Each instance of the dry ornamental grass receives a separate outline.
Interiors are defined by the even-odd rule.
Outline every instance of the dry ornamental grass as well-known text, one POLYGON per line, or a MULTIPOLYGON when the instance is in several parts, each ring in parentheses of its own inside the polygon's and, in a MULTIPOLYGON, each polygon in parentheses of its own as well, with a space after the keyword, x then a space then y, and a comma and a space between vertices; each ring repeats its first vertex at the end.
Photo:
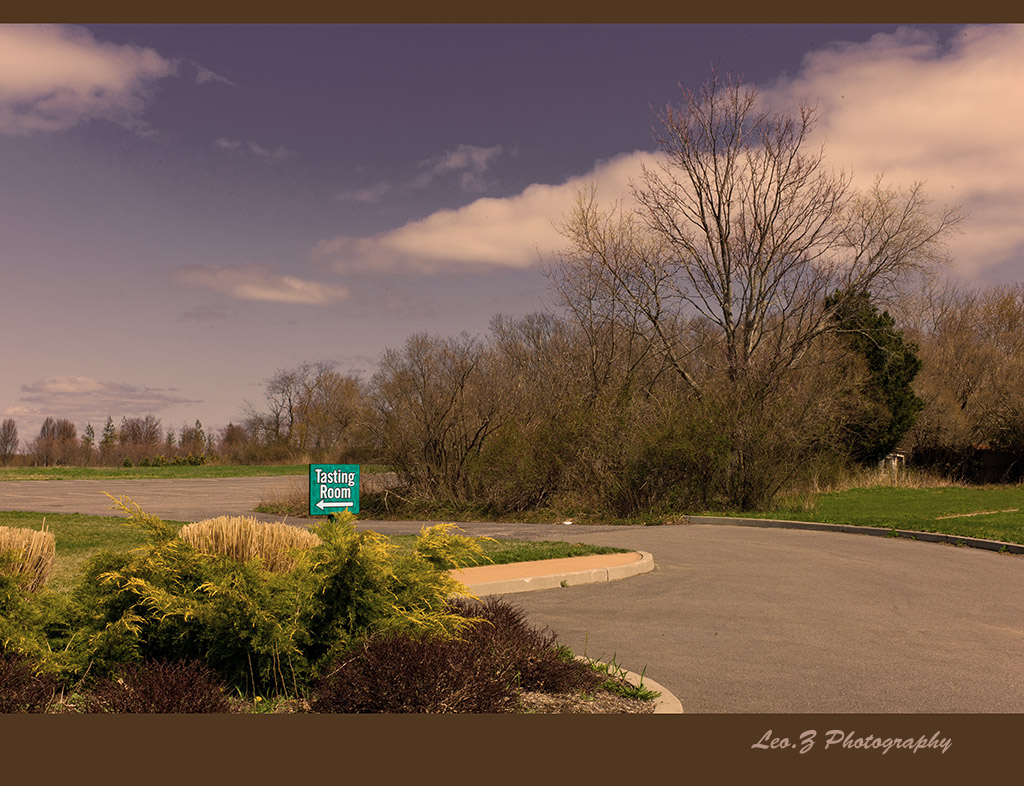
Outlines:
POLYGON ((321 543, 320 538, 312 532, 285 524, 261 522, 252 517, 238 517, 223 516, 183 526, 179 536, 187 543, 203 553, 227 556, 239 562, 245 562, 259 558, 264 568, 271 572, 287 572, 296 566, 295 549, 312 549, 321 543))
POLYGON ((7 570, 15 575, 28 577, 27 589, 32 592, 43 586, 52 572, 55 554, 55 540, 53 534, 43 529, 38 531, 25 528, 0 526, 0 556, 5 558, 0 563, 7 570))

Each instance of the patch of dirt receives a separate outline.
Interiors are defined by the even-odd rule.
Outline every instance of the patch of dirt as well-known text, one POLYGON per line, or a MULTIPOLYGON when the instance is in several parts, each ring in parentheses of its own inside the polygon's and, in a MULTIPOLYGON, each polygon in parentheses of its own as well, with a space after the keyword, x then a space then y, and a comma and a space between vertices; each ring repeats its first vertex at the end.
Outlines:
MULTIPOLYGON (((655 701, 624 697, 609 690, 599 689, 594 694, 565 693, 523 692, 519 694, 520 713, 529 714, 648 714, 653 713, 655 701)), ((276 700, 268 707, 258 710, 265 713, 280 714, 310 713, 310 709, 307 700, 276 700)), ((251 713, 255 711, 251 701, 232 699, 232 713, 251 713)))
MULTIPOLYGON (((519 694, 520 713, 529 714, 650 714, 654 712, 655 701, 624 697, 611 691, 599 690, 595 694, 526 692, 519 694)), ((303 699, 278 700, 270 702, 270 706, 257 708, 252 701, 232 698, 230 713, 247 714, 304 714, 310 712, 309 702, 303 699)), ((76 714, 88 711, 80 701, 65 697, 51 706, 47 712, 61 714, 76 714)))
POLYGON ((601 690, 593 694, 564 693, 552 694, 537 692, 523 692, 520 697, 524 712, 536 714, 646 714, 653 713, 655 701, 624 697, 611 691, 601 690))

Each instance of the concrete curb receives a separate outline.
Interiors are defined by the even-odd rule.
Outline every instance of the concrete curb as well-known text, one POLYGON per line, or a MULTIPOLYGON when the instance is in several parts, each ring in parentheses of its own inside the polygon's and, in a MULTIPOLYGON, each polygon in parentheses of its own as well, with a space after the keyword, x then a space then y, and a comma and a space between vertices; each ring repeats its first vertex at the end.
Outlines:
POLYGON ((898 537, 927 542, 946 543, 1015 554, 1024 554, 1024 545, 977 538, 936 533, 888 528, 795 521, 708 516, 688 516, 683 519, 689 524, 722 525, 838 532, 886 537, 898 537))
MULTIPOLYGON (((476 596, 507 594, 562 587, 563 583, 567 586, 619 580, 651 571, 656 567, 651 553, 645 552, 637 552, 640 556, 638 560, 626 564, 591 568, 576 571, 570 570, 535 576, 520 576, 488 581, 464 582, 470 591, 476 596)), ((517 563, 527 565, 532 563, 517 563)))
POLYGON ((683 714, 684 710, 679 699, 664 687, 651 679, 629 671, 624 671, 622 676, 633 685, 641 686, 641 679, 643 687, 661 693, 656 699, 653 714, 683 714))
MULTIPOLYGON (((675 695, 658 683, 642 675, 614 666, 619 676, 634 686, 643 687, 661 694, 654 700, 654 707, 653 714, 684 714, 681 703, 675 695)), ((595 660, 578 654, 575 659, 592 664, 609 665, 602 661, 595 660)))

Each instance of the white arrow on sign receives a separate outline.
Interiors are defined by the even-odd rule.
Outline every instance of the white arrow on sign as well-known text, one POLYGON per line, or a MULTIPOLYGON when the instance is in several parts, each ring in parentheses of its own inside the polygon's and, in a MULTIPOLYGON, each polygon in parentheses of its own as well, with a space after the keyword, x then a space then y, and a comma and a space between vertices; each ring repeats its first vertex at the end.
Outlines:
POLYGON ((353 507, 355 503, 351 502, 328 502, 318 501, 316 506, 320 509, 323 510, 329 507, 353 507))

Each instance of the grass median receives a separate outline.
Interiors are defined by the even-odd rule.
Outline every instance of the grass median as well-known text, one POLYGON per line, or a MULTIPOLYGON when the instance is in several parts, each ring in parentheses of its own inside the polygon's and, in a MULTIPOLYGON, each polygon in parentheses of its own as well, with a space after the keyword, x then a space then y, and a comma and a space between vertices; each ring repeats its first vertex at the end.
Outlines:
POLYGON ((1024 484, 974 487, 952 486, 929 488, 874 487, 853 489, 792 498, 769 510, 743 513, 710 513, 706 515, 732 515, 744 517, 802 521, 898 529, 978 538, 1024 545, 1024 484))

